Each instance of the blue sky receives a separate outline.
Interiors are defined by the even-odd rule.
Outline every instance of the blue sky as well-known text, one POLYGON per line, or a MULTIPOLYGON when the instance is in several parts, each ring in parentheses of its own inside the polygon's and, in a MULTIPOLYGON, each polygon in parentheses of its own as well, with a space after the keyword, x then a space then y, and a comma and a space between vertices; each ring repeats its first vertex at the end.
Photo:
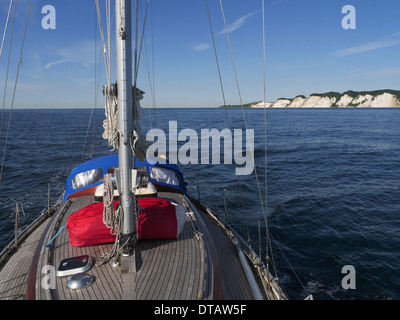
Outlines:
MULTIPOLYGON (((330 91, 396 89, 400 88, 400 24, 397 16, 400 11, 400 1, 388 0, 265 0, 266 29, 267 89, 267 101, 273 101, 281 97, 292 97, 330 91), (356 10, 356 30, 346 30, 342 28, 342 8, 346 5, 353 5, 356 10)), ((100 78, 100 86, 106 82, 105 71, 97 25, 94 1, 33 0, 15 104, 15 108, 91 108, 95 105, 96 75, 100 78), (44 5, 53 5, 56 10, 56 30, 44 30, 41 25, 44 15, 41 11, 44 5)), ((138 84, 145 92, 150 92, 146 71, 153 75, 151 53, 154 49, 155 98, 157 107, 215 107, 223 104, 206 8, 204 0, 153 0, 153 19, 154 31, 152 36, 150 23, 146 28, 146 43, 148 67, 142 65, 138 84)), ((244 103, 262 100, 264 96, 262 42, 262 21, 261 0, 223 0, 224 7, 240 88, 244 103)), ((219 0, 208 0, 227 102, 229 104, 239 104, 239 99, 221 13, 219 0)), ((14 82, 28 0, 19 0, 18 4, 6 105, 8 109, 14 82)), ((2 101, 9 48, 10 32, 8 32, 0 62, 0 93, 2 101)), ((0 33, 2 37, 10 0, 0 0, 0 33)), ((97 107, 103 107, 103 98, 99 93, 97 107)), ((143 102, 144 107, 152 106, 150 98, 143 102)), ((104 1, 100 0, 101 9, 104 14, 104 1)), ((142 0, 143 12, 146 1, 142 0)))

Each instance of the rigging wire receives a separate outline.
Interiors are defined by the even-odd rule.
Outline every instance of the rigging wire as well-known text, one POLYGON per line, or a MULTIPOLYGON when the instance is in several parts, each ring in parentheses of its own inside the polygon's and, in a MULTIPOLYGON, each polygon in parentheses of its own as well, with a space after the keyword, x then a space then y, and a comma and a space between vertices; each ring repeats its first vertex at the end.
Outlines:
MULTIPOLYGON (((219 62, 216 46, 214 34, 212 24, 208 2, 209 1, 205 0, 210 28, 213 44, 217 67, 218 71, 221 90, 224 106, 226 106, 226 102, 224 89, 221 72, 219 62)), ((248 242, 250 246, 250 242, 251 243, 249 230, 247 220, 247 214, 245 206, 242 192, 241 183, 239 176, 237 176, 239 191, 239 193, 242 205, 245 221, 248 242)), ((227 108, 225 108, 225 112, 227 120, 227 122, 229 130, 231 130, 231 127, 227 108)))
MULTIPOLYGON (((99 4, 99 0, 96 0, 96 7, 97 15, 101 37, 104 55, 105 66, 107 75, 108 88, 111 88, 111 59, 110 61, 111 53, 111 4, 111 0, 106 0, 106 23, 107 21, 106 29, 108 33, 108 45, 106 45, 102 22, 101 19, 101 13, 99 4)), ((136 24, 135 28, 136 34, 136 40, 134 54, 134 62, 135 68, 133 85, 135 89, 137 86, 137 81, 139 65, 141 57, 142 50, 145 33, 145 27, 148 14, 148 10, 150 5, 150 0, 147 0, 147 4, 146 8, 145 17, 143 24, 143 28, 139 48, 139 21, 138 17, 139 13, 139 6, 140 2, 137 0, 135 1, 136 9, 136 24)), ((106 115, 108 130, 112 132, 114 131, 112 123, 109 119, 113 118, 112 117, 112 112, 110 107, 106 107, 106 115)), ((106 101, 111 101, 109 90, 104 90, 106 101)), ((153 58, 153 66, 154 64, 154 56, 153 58)), ((155 102, 155 98, 153 98, 154 104, 155 102)), ((120 12, 116 14, 121 14, 120 12)))
POLYGON ((11 0, 10 3, 10 4, 6 21, 5 26, 4 32, 3 35, 2 42, 0 50, 0 60, 1 58, 4 44, 7 31, 8 27, 9 19, 12 7, 13 1, 14 0, 11 0))
POLYGON ((139 0, 136 0, 136 15, 135 32, 135 36, 136 42, 135 40, 134 59, 134 79, 133 83, 134 91, 133 90, 134 94, 133 100, 135 104, 136 102, 137 80, 138 60, 138 44, 139 38, 138 40, 139 28, 139 7, 140 3, 139 0))
POLYGON ((145 71, 143 75, 144 80, 143 83, 145 84, 146 92, 149 92, 150 97, 149 100, 149 106, 151 106, 146 109, 148 109, 149 123, 150 129, 153 129, 154 126, 152 120, 152 111, 151 113, 152 107, 154 111, 154 107, 155 99, 154 95, 153 82, 151 75, 150 67, 149 63, 148 52, 146 41, 144 43, 144 49, 145 53, 143 58, 145 67, 145 71))
MULTIPOLYGON (((215 39, 212 25, 209 8, 207 0, 205 0, 208 16, 210 27, 211 34, 214 48, 214 53, 216 58, 216 62, 218 71, 220 84, 222 96, 224 104, 224 106, 226 106, 226 102, 224 89, 222 79, 219 62, 218 56, 216 48, 215 39)), ((230 126, 229 122, 229 118, 227 109, 225 108, 226 117, 227 117, 228 126, 230 126)))
MULTIPOLYGON (((225 31, 227 37, 229 48, 231 58, 235 77, 239 98, 246 130, 248 129, 247 122, 244 110, 243 102, 241 94, 240 87, 236 70, 232 49, 231 43, 228 30, 225 16, 223 7, 222 0, 220 0, 220 5, 223 19, 224 23, 225 31)), ((263 197, 261 191, 260 184, 259 180, 256 166, 254 166, 254 171, 257 184, 258 192, 260 200, 260 203, 266 227, 267 248, 269 245, 272 259, 272 263, 274 270, 275 276, 278 280, 277 272, 272 251, 272 249, 269 238, 269 234, 267 222, 267 202, 264 207, 263 197)), ((263 54, 265 62, 265 16, 264 12, 265 12, 264 0, 262 1, 263 21, 263 38, 264 36, 263 44, 264 54, 263 54)), ((250 150, 253 160, 254 158, 254 150, 250 150)), ((268 261, 269 259, 267 255, 267 268, 269 264, 268 261)), ((266 88, 264 90, 264 95, 266 95, 266 88)), ((267 185, 266 187, 265 194, 267 194, 267 185)), ((267 86, 264 83, 264 88, 267 86)), ((265 147, 265 154, 267 149, 265 147)), ((265 176, 267 173, 265 169, 265 176)), ((265 159, 266 164, 267 159, 265 159)), ((267 201, 267 198, 264 200, 267 201)))
POLYGON ((32 0, 29 1, 29 2, 26 20, 24 30, 21 48, 19 58, 15 83, 10 111, 8 126, 6 135, 2 161, 0 173, 0 182, 1 184, 2 173, 3 173, 6 150, 7 144, 10 128, 11 123, 12 113, 14 106, 16 92, 18 81, 19 76, 20 68, 22 64, 22 58, 24 46, 26 35, 29 17, 30 13, 31 5, 32 0))
POLYGON ((111 81, 110 65, 109 61, 110 61, 108 56, 109 54, 107 48, 105 44, 103 28, 102 23, 101 14, 98 0, 96 0, 96 9, 98 18, 99 28, 100 31, 103 48, 104 57, 108 82, 110 85, 111 81))
MULTIPOLYGON (((267 99, 266 90, 266 47, 265 8, 265 0, 262 0, 262 12, 263 34, 263 64, 264 96, 264 139, 265 161, 265 197, 266 211, 267 209, 267 148, 267 122, 266 103, 267 99)), ((276 246, 279 250, 281 254, 284 258, 298 281, 304 290, 308 292, 294 269, 280 247, 278 242, 274 238, 270 231, 269 231, 267 214, 265 215, 266 233, 266 254, 267 260, 269 256, 268 252, 268 248, 270 248, 271 255, 272 259, 272 263, 275 269, 274 256, 272 250, 271 238, 273 239, 276 246)), ((267 262, 267 269, 268 267, 268 260, 267 262)), ((276 268, 275 273, 276 275, 276 268)))
POLYGON ((154 126, 156 126, 156 99, 155 92, 156 94, 155 77, 155 65, 154 46, 154 25, 153 16, 154 18, 153 11, 153 0, 151 3, 151 33, 152 53, 152 69, 153 83, 152 87, 153 91, 152 90, 153 110, 153 116, 154 126))
MULTIPOLYGON (((10 63, 12 48, 14 30, 17 2, 16 0, 15 4, 14 9, 12 26, 10 40, 9 50, 7 66, 5 82, 4 89, 3 97, 2 112, 0 122, 0 140, 2 135, 3 121, 5 106, 6 95, 8 84, 8 78, 10 63)), ((5 37, 5 33, 3 39, 4 42, 5 37)), ((8 17, 7 19, 7 26, 8 24, 8 17)), ((3 43, 2 45, 2 50, 3 48, 3 43)))
POLYGON ((276 243, 277 247, 279 250, 281 254, 284 258, 286 262, 292 271, 294 275, 298 281, 305 292, 309 293, 309 290, 305 287, 300 278, 297 274, 296 272, 290 263, 288 259, 285 255, 283 251, 280 247, 278 243, 274 238, 272 234, 270 234, 270 236, 274 241, 276 243))
POLYGON ((149 106, 148 111, 150 129, 154 129, 152 128, 155 127, 155 110, 156 106, 155 97, 155 89, 154 52, 154 34, 153 11, 153 2, 148 2, 146 9, 145 18, 143 18, 143 13, 140 11, 141 19, 143 26, 142 38, 141 43, 145 44, 143 49, 141 44, 141 48, 140 51, 143 56, 145 70, 143 75, 146 92, 149 92, 148 96, 150 108, 149 106), (149 6, 150 6, 151 34, 151 42, 152 46, 151 51, 151 60, 152 68, 150 71, 150 62, 147 44, 145 40, 146 35, 144 31, 146 22, 146 18, 149 6), (153 110, 154 123, 153 125, 152 118, 152 114, 151 110, 153 110), (148 86, 146 85, 148 81, 148 86))
MULTIPOLYGON (((236 82, 241 107, 245 126, 246 132, 248 129, 247 122, 244 110, 243 102, 239 83, 234 60, 231 43, 228 30, 222 2, 222 0, 220 0, 220 5, 223 19, 224 23, 225 31, 227 37, 229 48, 232 63, 236 82)), ((261 208, 264 216, 264 221, 266 218, 266 211, 264 208, 263 198, 261 194, 261 192, 259 180, 256 166, 254 166, 254 170, 255 176, 257 183, 258 191, 260 199, 261 208)), ((253 159, 254 159, 254 150, 250 149, 251 154, 253 159)))
MULTIPOLYGON (((247 122, 244 110, 243 102, 239 83, 234 60, 230 39, 225 16, 223 8, 222 0, 220 0, 220 2, 221 10, 224 22, 225 30, 227 37, 232 63, 235 76, 236 83, 242 111, 245 126, 246 132, 248 129, 247 122)), ((261 194, 260 184, 259 181, 256 166, 254 166, 254 170, 257 183, 258 191, 260 199, 262 211, 265 219, 266 213, 264 209, 263 198, 261 194)), ((254 150, 250 149, 251 154, 253 159, 254 159, 254 150)))
POLYGON ((106 118, 105 123, 103 123, 103 128, 105 125, 105 132, 107 132, 109 142, 109 146, 112 146, 115 150, 116 146, 116 135, 117 131, 114 127, 113 121, 113 117, 114 111, 116 107, 115 103, 115 96, 112 95, 111 84, 112 81, 111 76, 111 62, 110 58, 111 52, 110 53, 111 41, 111 7, 110 0, 106 1, 106 6, 107 10, 106 15, 108 35, 108 51, 106 46, 105 40, 102 22, 101 13, 98 0, 96 0, 96 6, 97 16, 101 38, 103 53, 108 85, 104 89, 103 93, 105 97, 106 104, 105 108, 106 118))
MULTIPOLYGON (((137 86, 137 81, 139 73, 140 62, 142 54, 144 54, 143 58, 145 67, 144 78, 144 83, 149 83, 149 88, 152 106, 155 114, 155 105, 154 82, 154 35, 153 12, 153 8, 151 0, 147 0, 147 4, 145 9, 144 18, 143 13, 140 9, 139 1, 136 4, 136 34, 135 61, 134 86, 135 89, 137 86), (153 78, 151 77, 150 72, 147 44, 145 40, 146 34, 146 27, 149 8, 150 8, 151 23, 152 45, 152 68, 153 78), (141 19, 141 26, 139 23, 139 14, 141 19), (139 34, 141 34, 140 39, 140 45, 138 42, 139 38, 139 34), (148 77, 146 82, 146 73, 148 77)), ((152 123, 151 109, 149 107, 149 121, 151 130, 155 124, 152 123)))
MULTIPOLYGON (((267 179, 267 125, 266 102, 266 43, 265 20, 265 2, 266 1, 262 0, 262 15, 263 37, 263 82, 264 86, 263 88, 264 96, 263 101, 264 99, 264 153, 265 151, 264 157, 265 165, 264 169, 265 173, 265 207, 266 212, 265 216, 266 234, 266 259, 269 259, 269 252, 268 248, 270 247, 271 256, 272 258, 273 266, 275 266, 274 258, 271 245, 270 237, 270 233, 268 225, 267 204, 268 204, 267 189, 268 191, 267 184, 268 180, 267 179)), ((267 262, 267 268, 269 267, 268 260, 267 262)))
MULTIPOLYGON (((147 16, 150 0, 147 0, 147 4, 145 13, 145 17, 143 23, 143 27, 142 34, 141 38, 139 51, 137 60, 137 64, 135 70, 134 83, 136 88, 137 76, 138 78, 138 73, 140 62, 142 50, 143 41, 145 33, 145 28, 146 24, 147 16)), ((139 26, 137 22, 137 24, 137 29, 139 26)), ((137 19, 138 21, 138 17, 137 15, 137 19)))
POLYGON ((100 78, 100 74, 101 70, 99 67, 99 73, 98 75, 97 68, 98 63, 97 58, 97 47, 98 43, 97 34, 97 22, 96 13, 95 11, 94 28, 94 38, 95 42, 94 47, 94 69, 95 73, 94 96, 94 105, 91 109, 87 128, 81 158, 82 163, 85 155, 85 153, 88 139, 89 135, 89 131, 91 127, 92 119, 93 117, 93 139, 92 137, 93 150, 92 155, 96 155, 96 115, 97 107, 98 85, 100 78))
POLYGON ((111 85, 111 78, 112 74, 111 65, 111 0, 106 0, 106 6, 107 26, 107 33, 108 53, 108 60, 109 58, 108 65, 108 73, 110 77, 109 80, 109 85, 111 85))

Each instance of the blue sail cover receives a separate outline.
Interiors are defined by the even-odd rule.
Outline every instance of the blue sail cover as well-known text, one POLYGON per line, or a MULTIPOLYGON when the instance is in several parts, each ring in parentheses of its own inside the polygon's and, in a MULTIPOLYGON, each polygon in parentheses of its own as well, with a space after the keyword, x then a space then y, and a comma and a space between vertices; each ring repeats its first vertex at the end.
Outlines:
MULTIPOLYGON (((64 197, 64 201, 66 201, 70 195, 76 193, 98 186, 103 183, 105 174, 113 171, 113 169, 118 167, 118 154, 113 154, 92 159, 79 165, 73 169, 67 180, 66 187, 66 191, 64 197)), ((141 162, 136 158, 136 168, 145 168, 149 177, 149 181, 155 185, 177 189, 186 194, 187 194, 183 176, 177 165, 169 164, 150 163, 149 161, 141 162)))

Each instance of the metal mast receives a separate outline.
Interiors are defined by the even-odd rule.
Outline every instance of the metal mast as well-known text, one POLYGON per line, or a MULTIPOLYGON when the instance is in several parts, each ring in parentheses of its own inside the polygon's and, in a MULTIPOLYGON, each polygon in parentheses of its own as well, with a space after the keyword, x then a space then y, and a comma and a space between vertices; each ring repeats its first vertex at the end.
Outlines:
MULTIPOLYGON (((135 217, 135 201, 134 196, 131 192, 132 186, 131 170, 135 167, 133 163, 134 159, 130 146, 129 140, 133 124, 132 105, 133 101, 132 92, 132 32, 131 9, 131 0, 116 0, 116 50, 117 72, 118 110, 118 125, 120 132, 118 154, 119 159, 120 187, 120 203, 123 211, 122 226, 121 234, 122 238, 120 245, 123 245, 127 240, 131 245, 134 240, 136 224, 135 217)), ((124 256, 132 253, 124 250, 124 256)))

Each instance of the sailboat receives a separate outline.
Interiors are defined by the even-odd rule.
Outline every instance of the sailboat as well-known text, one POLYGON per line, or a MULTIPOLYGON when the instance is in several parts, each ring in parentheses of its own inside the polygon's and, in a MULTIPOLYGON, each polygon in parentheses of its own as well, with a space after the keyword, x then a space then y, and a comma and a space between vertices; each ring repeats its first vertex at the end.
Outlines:
POLYGON ((66 182, 65 192, 57 204, 45 211, 23 232, 2 251, 0 258, 0 299, 51 300, 287 300, 277 278, 270 273, 269 268, 240 235, 197 199, 187 193, 185 178, 177 165, 169 162, 165 154, 152 159, 146 159, 146 144, 141 138, 139 126, 140 101, 145 93, 136 86, 136 51, 133 54, 131 0, 115 0, 116 22, 116 51, 117 83, 109 83, 103 88, 106 104, 105 137, 117 152, 84 162, 73 169, 66 182))

